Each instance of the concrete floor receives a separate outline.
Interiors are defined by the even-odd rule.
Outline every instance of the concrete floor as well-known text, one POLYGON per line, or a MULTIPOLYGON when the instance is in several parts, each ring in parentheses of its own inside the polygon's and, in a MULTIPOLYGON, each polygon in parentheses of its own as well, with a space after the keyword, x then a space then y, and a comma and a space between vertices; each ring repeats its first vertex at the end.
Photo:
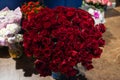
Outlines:
POLYGON ((106 41, 106 47, 105 45, 103 53, 100 59, 95 59, 93 62, 95 68, 93 70, 87 71, 86 72, 86 76, 88 80, 120 80, 120 7, 117 7, 117 8, 109 10, 106 13, 106 22, 105 24, 107 28, 107 30, 103 36, 106 41))
MULTIPOLYGON (((105 23, 107 30, 103 36, 106 41, 106 47, 105 45, 103 53, 100 59, 97 59, 93 60, 94 69, 85 72, 85 77, 86 75, 87 80, 120 80, 120 7, 116 7, 116 8, 109 10, 106 13, 106 23, 105 23)), ((25 56, 20 59, 16 60, 15 60, 11 58, 10 57, 8 53, 7 48, 0 48, 0 80, 53 80, 52 77, 49 76, 44 78, 45 77, 40 77, 33 68, 34 67, 30 67, 34 64, 31 63, 31 59, 27 59, 25 56)))

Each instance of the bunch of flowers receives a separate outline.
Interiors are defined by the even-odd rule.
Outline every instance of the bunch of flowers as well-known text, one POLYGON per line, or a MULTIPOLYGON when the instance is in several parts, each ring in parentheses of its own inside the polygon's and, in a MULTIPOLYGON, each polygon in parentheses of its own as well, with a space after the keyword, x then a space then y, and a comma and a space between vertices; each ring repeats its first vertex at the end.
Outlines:
POLYGON ((22 38, 22 34, 21 37, 19 37, 17 37, 21 34, 18 35, 19 31, 21 30, 20 23, 22 16, 22 14, 19 7, 14 10, 14 11, 7 8, 7 7, 5 8, 4 9, 0 11, 0 46, 9 46, 10 44, 14 44, 13 43, 22 41, 22 39, 20 38, 22 38))
POLYGON ((111 2, 108 0, 83 0, 83 3, 82 8, 90 13, 95 21, 95 24, 104 23, 105 21, 104 16, 104 12, 107 7, 107 6, 111 6, 111 2))
POLYGON ((111 4, 110 0, 84 0, 84 2, 93 7, 100 9, 102 9, 106 6, 111 6, 111 4))
POLYGON ((31 1, 27 3, 25 3, 25 4, 21 6, 21 10, 23 14, 23 15, 25 18, 29 18, 29 14, 36 13, 37 13, 43 8, 42 4, 41 6, 39 2, 35 2, 31 1))
POLYGON ((81 9, 70 8, 62 7, 58 7, 54 9, 45 8, 41 10, 39 13, 30 15, 30 19, 24 19, 22 23, 22 27, 25 32, 23 36, 24 40, 23 39, 23 43, 25 54, 29 57, 34 57, 35 59, 35 65, 37 70, 40 74, 42 76, 46 76, 51 75, 51 73, 52 71, 57 72, 59 72, 68 76, 74 76, 79 72, 78 70, 74 68, 78 63, 82 63, 83 66, 88 70, 93 68, 92 63, 92 59, 95 58, 99 58, 102 52, 102 49, 99 47, 103 47, 105 43, 105 42, 102 38, 102 33, 106 32, 105 31, 105 27, 103 24, 95 25, 94 26, 94 21, 90 14, 87 12, 81 9))

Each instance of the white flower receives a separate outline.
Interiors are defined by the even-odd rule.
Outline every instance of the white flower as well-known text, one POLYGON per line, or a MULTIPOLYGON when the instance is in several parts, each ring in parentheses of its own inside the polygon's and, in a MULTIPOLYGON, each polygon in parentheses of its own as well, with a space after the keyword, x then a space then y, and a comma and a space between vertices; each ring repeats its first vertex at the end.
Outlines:
POLYGON ((7 38, 0 37, 0 45, 3 46, 7 46, 8 45, 6 39, 7 38))
POLYGON ((7 42, 11 44, 16 42, 20 42, 23 41, 23 35, 21 34, 16 34, 16 35, 12 37, 8 37, 7 42))
POLYGON ((0 18, 1 20, 4 19, 8 12, 9 11, 0 11, 0 18))
POLYGON ((4 9, 0 11, 0 45, 4 46, 8 46, 8 45, 16 42, 20 42, 23 41, 23 37, 22 39, 23 36, 17 33, 21 30, 20 24, 20 20, 21 22, 22 15, 21 11, 19 7, 14 10, 10 10, 10 9, 6 7, 5 9, 4 7, 4 9))
POLYGON ((21 34, 17 34, 15 35, 16 39, 15 41, 18 42, 22 42, 23 40, 23 35, 21 34))
POLYGON ((6 36, 6 32, 7 32, 6 28, 2 28, 0 31, 0 37, 5 37, 6 36))
POLYGON ((11 34, 15 34, 19 32, 21 28, 18 24, 14 23, 12 24, 8 24, 6 27, 7 31, 9 31, 8 35, 11 34))
POLYGON ((20 23, 22 17, 22 13, 19 7, 17 8, 13 11, 14 10, 10 10, 8 14, 6 16, 7 20, 9 20, 9 23, 14 23, 12 22, 19 23, 20 23))
POLYGON ((14 10, 11 10, 7 8, 4 8, 4 9, 0 11, 0 29, 4 28, 4 26, 5 28, 7 24, 16 23, 20 24, 21 19, 22 17, 22 13, 19 7, 14 10))
POLYGON ((10 37, 7 39, 8 43, 11 43, 9 44, 14 43, 15 43, 15 35, 14 37, 10 37))
POLYGON ((92 16, 94 13, 94 9, 90 8, 89 7, 88 11, 92 16))
POLYGON ((104 15, 104 11, 102 12, 98 9, 89 8, 88 11, 92 16, 93 20, 94 18, 95 24, 95 25, 98 24, 106 22, 105 21, 104 15), (97 13, 97 14, 96 15, 96 13, 97 13))

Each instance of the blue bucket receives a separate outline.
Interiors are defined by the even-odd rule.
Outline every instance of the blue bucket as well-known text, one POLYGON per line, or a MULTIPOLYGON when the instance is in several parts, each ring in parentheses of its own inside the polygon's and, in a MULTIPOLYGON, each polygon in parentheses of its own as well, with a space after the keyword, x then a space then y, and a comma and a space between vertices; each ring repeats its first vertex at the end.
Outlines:
POLYGON ((77 80, 76 76, 74 76, 72 77, 73 76, 69 77, 65 76, 67 75, 62 74, 59 72, 52 72, 52 75, 51 76, 56 80, 77 80))
POLYGON ((62 75, 58 72, 52 72, 52 75, 51 76, 55 79, 59 80, 60 79, 60 75, 62 75))
MULTIPOLYGON (((57 6, 61 6, 72 7, 76 8, 81 7, 82 3, 82 0, 43 0, 44 5, 50 8, 53 8, 57 6)), ((40 1, 41 1, 42 0, 40 0, 40 1)))
POLYGON ((8 9, 13 9, 17 8, 17 7, 22 5, 24 2, 28 1, 30 0, 0 0, 0 10, 6 7, 10 8, 8 9))

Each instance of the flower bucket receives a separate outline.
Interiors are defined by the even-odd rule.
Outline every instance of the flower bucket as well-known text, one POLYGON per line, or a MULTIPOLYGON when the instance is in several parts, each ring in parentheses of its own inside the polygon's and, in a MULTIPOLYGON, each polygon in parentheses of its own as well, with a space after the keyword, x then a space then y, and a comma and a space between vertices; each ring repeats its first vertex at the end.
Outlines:
MULTIPOLYGON (((72 7, 77 8, 81 6, 82 2, 82 0, 43 0, 44 5, 50 8, 53 8, 57 6, 61 6, 72 7)), ((40 1, 41 1, 42 0, 40 0, 40 1)))
POLYGON ((67 77, 66 75, 62 74, 59 72, 52 72, 52 77, 56 80, 76 80, 76 77, 75 76, 71 77, 67 77))
POLYGON ((52 77, 56 80, 67 80, 67 77, 59 72, 52 72, 52 77))
POLYGON ((52 72, 52 75, 51 76, 55 79, 60 80, 60 76, 61 74, 59 72, 55 73, 57 72, 52 72))
POLYGON ((24 2, 28 1, 30 0, 0 0, 0 10, 6 7, 10 8, 8 9, 13 9, 17 8, 17 7, 22 5, 24 2))

